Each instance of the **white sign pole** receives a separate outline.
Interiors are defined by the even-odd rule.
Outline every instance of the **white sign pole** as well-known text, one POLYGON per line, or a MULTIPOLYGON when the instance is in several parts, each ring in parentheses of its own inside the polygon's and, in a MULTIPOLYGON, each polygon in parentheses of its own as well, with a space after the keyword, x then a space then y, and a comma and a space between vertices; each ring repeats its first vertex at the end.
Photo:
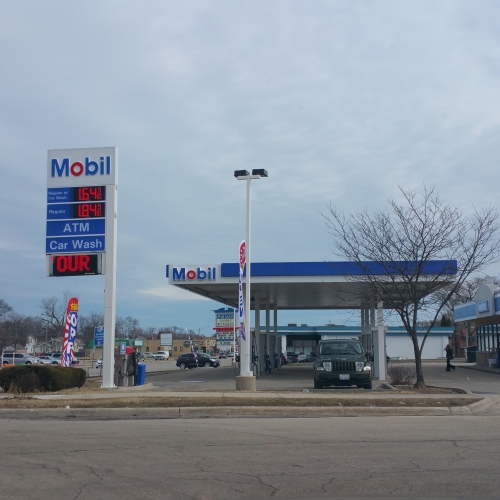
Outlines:
MULTIPOLYGON (((117 184, 107 186, 106 219, 106 251, 105 256, 106 260, 105 275, 105 296, 104 321, 103 370, 102 388, 111 388, 115 387, 114 380, 114 358, 115 336, 116 306, 116 264, 117 242, 117 184)), ((115 167, 117 171, 117 158, 115 158, 115 167)))

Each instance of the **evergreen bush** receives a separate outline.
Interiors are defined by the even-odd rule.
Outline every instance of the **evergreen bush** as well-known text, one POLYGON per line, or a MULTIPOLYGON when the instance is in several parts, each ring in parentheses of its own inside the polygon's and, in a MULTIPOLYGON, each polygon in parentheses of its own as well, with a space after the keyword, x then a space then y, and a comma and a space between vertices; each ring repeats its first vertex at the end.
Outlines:
POLYGON ((81 387, 85 384, 86 376, 85 370, 80 368, 38 365, 21 365, 5 367, 0 370, 0 386, 6 392, 16 393, 39 392, 43 392, 47 391, 52 392, 77 387, 81 387))

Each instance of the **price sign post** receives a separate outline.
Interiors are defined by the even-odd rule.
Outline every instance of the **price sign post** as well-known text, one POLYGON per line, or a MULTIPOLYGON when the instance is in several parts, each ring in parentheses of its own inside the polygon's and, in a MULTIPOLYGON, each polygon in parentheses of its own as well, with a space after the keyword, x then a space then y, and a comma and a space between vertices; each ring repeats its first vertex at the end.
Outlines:
POLYGON ((60 276, 105 275, 103 350, 103 388, 114 388, 114 345, 116 308, 117 192, 118 167, 117 148, 106 148, 75 149, 65 150, 49 150, 47 165, 47 214, 46 237, 47 276, 60 276))

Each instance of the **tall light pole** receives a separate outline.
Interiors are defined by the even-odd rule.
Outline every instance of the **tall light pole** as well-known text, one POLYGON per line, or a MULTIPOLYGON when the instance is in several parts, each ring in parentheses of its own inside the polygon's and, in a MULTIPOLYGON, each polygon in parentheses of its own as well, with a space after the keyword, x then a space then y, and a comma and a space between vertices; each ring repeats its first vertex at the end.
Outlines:
POLYGON ((250 305, 251 295, 250 291, 251 275, 250 269, 251 265, 251 183, 252 179, 259 179, 263 177, 268 177, 268 172, 264 169, 253 169, 251 174, 246 170, 238 170, 234 172, 234 176, 239 180, 247 180, 246 224, 246 253, 245 308, 245 321, 246 341, 241 338, 240 347, 240 364, 241 368, 239 377, 236 380, 236 390, 249 390, 256 391, 256 386, 255 377, 250 369, 251 368, 250 321, 250 305))

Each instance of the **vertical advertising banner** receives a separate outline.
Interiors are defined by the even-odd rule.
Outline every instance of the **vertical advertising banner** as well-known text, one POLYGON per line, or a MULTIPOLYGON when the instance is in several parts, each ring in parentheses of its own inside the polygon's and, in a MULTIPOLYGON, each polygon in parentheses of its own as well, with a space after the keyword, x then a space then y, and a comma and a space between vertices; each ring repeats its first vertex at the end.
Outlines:
POLYGON ((245 241, 241 241, 239 248, 239 261, 240 265, 239 272, 239 308, 238 306, 239 314, 239 321, 241 337, 245 342, 246 340, 245 319, 245 315, 243 295, 242 281, 246 260, 246 245, 245 241))
POLYGON ((77 332, 78 310, 78 298, 71 298, 68 303, 66 314, 66 318, 63 344, 61 360, 61 366, 67 367, 70 366, 74 358, 74 344, 77 332))

